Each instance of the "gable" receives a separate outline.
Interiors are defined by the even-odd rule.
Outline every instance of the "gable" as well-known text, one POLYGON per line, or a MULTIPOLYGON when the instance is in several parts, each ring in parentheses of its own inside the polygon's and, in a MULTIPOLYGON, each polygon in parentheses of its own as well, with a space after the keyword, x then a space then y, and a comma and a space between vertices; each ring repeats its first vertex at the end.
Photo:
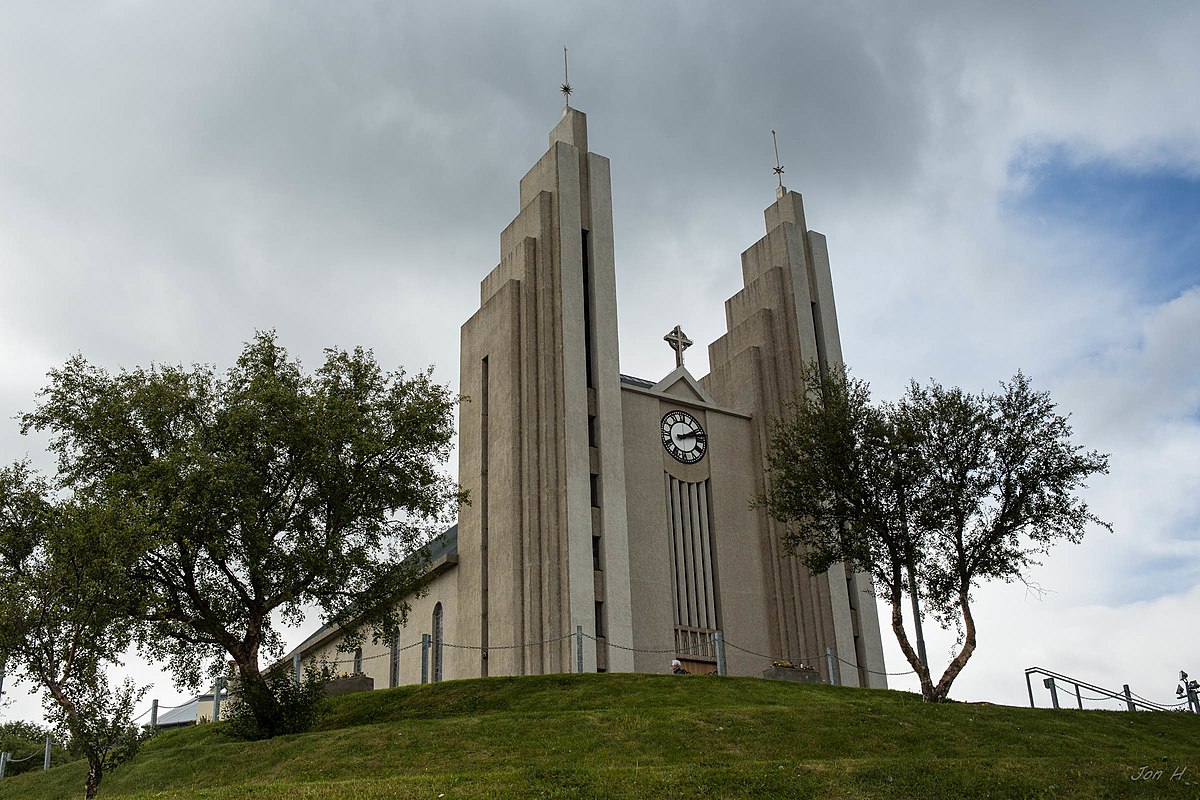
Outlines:
POLYGON ((683 366, 679 366, 668 375, 651 388, 654 391, 687 401, 702 403, 708 405, 715 405, 713 398, 683 366))

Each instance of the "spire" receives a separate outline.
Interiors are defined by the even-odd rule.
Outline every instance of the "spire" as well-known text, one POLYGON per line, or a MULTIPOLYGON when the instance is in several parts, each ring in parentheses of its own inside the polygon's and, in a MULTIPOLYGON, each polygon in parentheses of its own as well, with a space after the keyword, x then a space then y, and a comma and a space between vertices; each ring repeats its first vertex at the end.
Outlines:
POLYGON ((776 165, 772 171, 777 175, 778 181, 777 198, 781 198, 787 193, 787 189, 782 182, 782 176, 785 168, 781 165, 779 156, 776 132, 773 130, 771 131, 774 145, 776 161, 776 165))
POLYGON ((564 45, 564 81, 560 89, 564 97, 564 115, 566 110, 570 108, 569 101, 569 97, 574 88, 569 84, 567 53, 567 47, 564 45))

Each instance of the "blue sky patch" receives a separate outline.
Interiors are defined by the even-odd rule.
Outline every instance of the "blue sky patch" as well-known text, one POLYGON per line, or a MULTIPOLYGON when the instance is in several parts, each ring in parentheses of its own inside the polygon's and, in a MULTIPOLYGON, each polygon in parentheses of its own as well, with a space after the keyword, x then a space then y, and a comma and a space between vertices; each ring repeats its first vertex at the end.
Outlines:
POLYGON ((1081 235, 1094 234, 1102 246, 1111 243, 1130 254, 1130 262, 1125 264, 1130 282, 1142 299, 1161 302, 1174 297, 1200 282, 1200 177, 1164 171, 1134 172, 1112 162, 1072 163, 1060 148, 1050 151, 1050 158, 1015 161, 1009 172, 1023 181, 1022 189, 1008 198, 1005 210, 1033 225, 1071 228, 1081 235))

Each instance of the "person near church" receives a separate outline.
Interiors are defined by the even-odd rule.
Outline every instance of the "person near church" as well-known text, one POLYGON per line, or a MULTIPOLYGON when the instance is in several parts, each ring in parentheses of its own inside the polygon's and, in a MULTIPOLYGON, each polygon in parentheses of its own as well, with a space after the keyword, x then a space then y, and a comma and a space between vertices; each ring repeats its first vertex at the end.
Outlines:
POLYGON ((689 671, 684 668, 680 660, 674 659, 671 665, 673 674, 681 675, 682 674, 690 674, 689 671))

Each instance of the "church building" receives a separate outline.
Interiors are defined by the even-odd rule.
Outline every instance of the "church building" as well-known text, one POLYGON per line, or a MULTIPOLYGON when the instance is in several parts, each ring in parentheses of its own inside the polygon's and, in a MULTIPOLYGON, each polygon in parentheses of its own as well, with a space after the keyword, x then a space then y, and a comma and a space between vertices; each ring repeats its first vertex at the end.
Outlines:
MULTIPOLYGON (((765 214, 766 234, 740 256, 744 288, 725 302, 727 332, 709 346, 710 374, 696 378, 683 363, 688 340, 678 325, 665 338, 676 351, 676 369, 649 379, 622 375, 618 361, 617 301, 609 160, 589 150, 586 115, 568 106, 549 136, 549 148, 520 181, 520 212, 500 235, 500 262, 481 282, 479 310, 461 327, 459 483, 471 496, 456 525, 432 545, 429 592, 411 599, 409 621, 392 643, 366 644, 354 655, 353 670, 373 678, 376 689, 428 680, 568 672, 666 672, 675 657, 692 673, 716 672, 719 652, 728 675, 759 675, 776 657, 807 662, 824 680, 847 685, 885 687, 883 653, 870 577, 839 565, 813 575, 781 545, 782 528, 749 503, 766 490, 765 455, 771 423, 800 391, 806 363, 838 364, 842 359, 825 237, 806 228, 801 196, 782 187, 765 214)), ((336 629, 322 628, 295 651, 303 657, 346 661, 336 629)))

